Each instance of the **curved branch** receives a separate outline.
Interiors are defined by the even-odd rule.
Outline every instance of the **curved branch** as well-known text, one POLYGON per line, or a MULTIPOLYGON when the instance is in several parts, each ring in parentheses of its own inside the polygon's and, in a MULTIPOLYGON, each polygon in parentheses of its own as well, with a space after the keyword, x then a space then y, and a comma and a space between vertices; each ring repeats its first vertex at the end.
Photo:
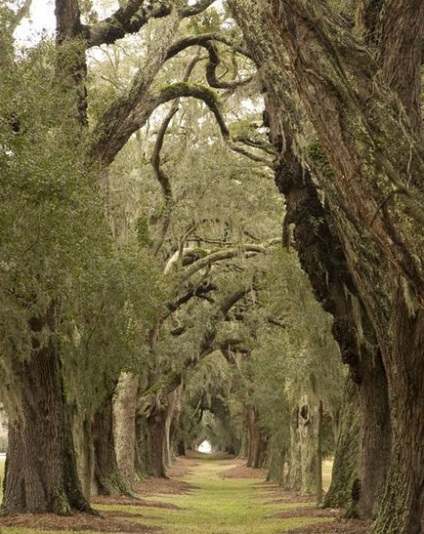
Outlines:
POLYGON ((263 244, 248 244, 235 248, 229 248, 215 252, 211 252, 186 268, 182 273, 181 277, 181 281, 185 281, 187 280, 196 273, 205 268, 219 261, 233 258, 239 255, 243 255, 251 253, 264 253, 271 247, 281 243, 281 238, 274 238, 263 244))
POLYGON ((114 103, 101 120, 98 127, 94 130, 91 144, 88 154, 89 161, 96 161, 104 166, 109 165, 134 132, 143 126, 156 108, 165 103, 181 97, 192 97, 203 101, 213 114, 219 127, 221 134, 231 149, 246 156, 255 161, 260 162, 274 170, 274 162, 250 152, 245 148, 231 140, 229 131, 222 114, 217 96, 214 91, 207 87, 199 84, 180 82, 165 87, 157 95, 150 92, 148 87, 143 87, 142 84, 114 103))
MULTIPOLYGON (((168 0, 153 0, 146 6, 144 6, 144 0, 129 0, 126 4, 118 9, 114 14, 92 26, 84 26, 83 31, 87 44, 87 49, 104 44, 111 44, 129 34, 137 33, 150 19, 157 18, 163 18, 171 13, 174 3, 168 0)), ((216 0, 200 0, 197 4, 183 8, 178 10, 178 15, 180 19, 193 16, 207 9, 216 0)))
MULTIPOLYGON (((161 166, 160 153, 162 149, 167 129, 172 119, 178 111, 179 99, 176 98, 168 114, 165 118, 160 127, 154 148, 151 158, 151 162, 156 176, 161 185, 164 198, 164 212, 165 216, 162 222, 161 238, 155 249, 155 255, 160 251, 163 242, 170 223, 173 197, 171 183, 168 175, 161 166)), ((199 60, 199 56, 195 56, 188 64, 183 78, 185 82, 188 80, 196 64, 199 60)))
POLYGON ((235 51, 248 58, 251 59, 251 55, 245 48, 238 45, 231 39, 217 32, 213 32, 209 33, 201 34, 184 38, 172 45, 169 49, 166 56, 167 60, 172 58, 182 51, 192 46, 200 46, 207 48, 211 41, 215 41, 223 43, 230 47, 235 51))
POLYGON ((168 51, 166 59, 170 59, 185 49, 192 46, 201 46, 207 50, 209 57, 209 61, 206 68, 206 79, 211 87, 219 89, 228 89, 233 90, 238 87, 243 86, 251 82, 253 77, 249 76, 247 79, 229 81, 227 82, 219 80, 216 75, 216 69, 221 61, 214 41, 221 42, 225 44, 241 54, 251 59, 251 57, 245 49, 237 45, 230 39, 216 32, 192 36, 182 39, 173 45, 168 51))
POLYGON ((154 406, 159 399, 163 399, 177 388, 181 384, 184 372, 188 369, 195 367, 199 362, 213 350, 213 346, 216 338, 218 326, 219 323, 236 303, 240 300, 251 290, 251 286, 247 286, 239 289, 229 295, 220 303, 218 308, 212 316, 208 327, 205 331, 201 341, 196 355, 191 355, 185 358, 180 371, 172 371, 161 376, 161 378, 146 391, 143 396, 143 402, 146 411, 149 406, 154 406))

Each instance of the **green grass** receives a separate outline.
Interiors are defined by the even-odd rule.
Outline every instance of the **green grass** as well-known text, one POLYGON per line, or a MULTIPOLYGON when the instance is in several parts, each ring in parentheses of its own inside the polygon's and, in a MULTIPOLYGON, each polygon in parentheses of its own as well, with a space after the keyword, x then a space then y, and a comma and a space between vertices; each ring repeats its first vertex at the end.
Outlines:
MULTIPOLYGON (((265 534, 282 533, 292 529, 329 520, 328 518, 300 517, 285 519, 272 517, 285 509, 308 506, 308 504, 272 503, 271 486, 264 486, 259 479, 251 479, 223 478, 223 472, 231 466, 231 461, 218 460, 205 455, 191 473, 180 479, 194 486, 193 490, 186 494, 164 494, 147 496, 143 494, 143 500, 159 501, 177 505, 181 509, 116 505, 99 505, 95 507, 100 511, 119 511, 134 515, 131 520, 140 522, 144 525, 160 528, 163 534, 265 534), (142 517, 135 516, 142 513, 142 517)), ((0 527, 0 534, 31 534, 45 532, 41 530, 5 527, 0 527)), ((67 531, 49 531, 49 534, 63 534, 67 531)), ((94 530, 86 534, 98 534, 94 530)))

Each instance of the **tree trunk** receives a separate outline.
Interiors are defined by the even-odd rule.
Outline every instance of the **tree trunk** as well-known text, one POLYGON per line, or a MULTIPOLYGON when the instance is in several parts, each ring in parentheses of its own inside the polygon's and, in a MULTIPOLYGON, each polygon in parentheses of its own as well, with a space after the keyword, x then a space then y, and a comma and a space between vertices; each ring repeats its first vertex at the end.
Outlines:
POLYGON ((166 434, 165 429, 167 412, 167 408, 155 408, 152 414, 147 417, 148 448, 150 461, 151 473, 152 476, 158 478, 166 478, 166 474, 164 452, 166 434))
POLYGON ((247 444, 247 467, 258 468, 264 467, 267 454, 268 441, 261 429, 256 411, 253 407, 249 407, 246 411, 247 435, 248 433, 247 444))
MULTIPOLYGON (((360 401, 364 422, 362 443, 363 453, 362 500, 368 499, 367 506, 361 506, 361 513, 368 516, 375 507, 377 495, 376 488, 386 473, 385 464, 390 446, 389 413, 384 372, 376 339, 362 299, 352 277, 342 241, 337 231, 333 214, 323 202, 318 193, 313 179, 296 156, 299 152, 294 145, 293 127, 298 128, 299 113, 296 108, 298 104, 292 97, 293 89, 282 62, 286 52, 279 49, 281 41, 277 44, 271 40, 273 32, 264 23, 265 18, 260 15, 258 3, 252 1, 227 0, 242 29, 249 49, 262 75, 261 79, 265 90, 266 111, 264 122, 270 129, 270 139, 278 153, 278 165, 276 173, 276 182, 279 189, 286 197, 286 214, 283 240, 286 246, 294 242, 302 267, 308 274, 316 297, 326 311, 332 314, 335 320, 333 330, 334 336, 340 347, 343 361, 349 365, 352 379, 359 385, 360 401), (379 395, 378 402, 373 401, 375 368, 379 368, 379 395), (374 465, 370 471, 374 476, 368 476, 368 468, 374 465), (290 231, 294 224, 293 237, 290 231)), ((369 291, 375 290, 379 283, 377 277, 369 276, 369 291)), ((294 468, 292 460, 289 465, 294 468)))
POLYGON ((181 403, 182 385, 179 385, 176 390, 171 393, 165 427, 165 448, 164 453, 166 466, 170 466, 175 458, 174 443, 174 439, 176 431, 181 410, 181 403))
POLYGON ((78 476, 80 481, 85 498, 90 501, 94 468, 94 454, 92 434, 91 423, 89 416, 82 416, 74 413, 72 417, 72 434, 74 439, 77 465, 78 476))
POLYGON ((387 467, 391 461, 391 429, 387 379, 379 350, 373 358, 369 357, 361 360, 361 372, 362 380, 358 387, 360 410, 360 437, 359 470, 360 490, 358 502, 352 511, 355 516, 375 518, 378 510, 379 502, 387 473, 387 467))
POLYGON ((424 418, 423 410, 424 402, 424 310, 420 309, 413 314, 405 302, 404 291, 405 291, 404 280, 397 278, 397 293, 393 303, 392 325, 395 342, 392 351, 387 354, 386 367, 388 371, 393 439, 393 450, 381 506, 373 532, 377 534, 417 534, 422 532, 421 524, 424 508, 424 418))
POLYGON ((147 419, 144 415, 136 414, 136 440, 135 463, 135 472, 138 479, 142 480, 151 475, 152 470, 148 444, 148 426, 147 419))
POLYGON ((301 459, 300 437, 299 432, 299 409, 297 405, 292 411, 290 425, 290 446, 288 460, 288 470, 285 481, 284 487, 289 490, 300 491, 302 482, 301 459))
POLYGON ((83 495, 77 475, 73 440, 62 388, 58 350, 53 338, 52 332, 54 328, 54 312, 52 308, 47 317, 33 318, 30 322, 32 331, 34 332, 31 357, 27 360, 16 358, 13 362, 13 369, 16 380, 16 395, 19 399, 19 418, 9 422, 9 440, 5 474, 3 504, 4 511, 15 513, 51 512, 62 515, 69 515, 72 510, 91 511, 90 507, 83 495), (47 338, 44 345, 40 345, 39 336, 42 331, 46 332, 47 338))
POLYGON ((316 489, 317 505, 321 504, 323 496, 323 478, 322 465, 323 457, 322 452, 323 414, 323 405, 321 400, 318 407, 317 428, 317 443, 316 466, 316 473, 317 487, 316 489))
POLYGON ((112 397, 109 397, 105 402, 102 408, 95 413, 93 418, 92 429, 95 456, 94 477, 94 484, 99 495, 131 495, 130 487, 125 482, 119 470, 115 452, 114 438, 113 433, 113 418, 112 397))
POLYGON ((272 445, 271 448, 269 467, 267 477, 267 481, 272 482, 276 482, 279 484, 283 484, 284 478, 284 473, 286 458, 286 450, 282 449, 280 445, 272 445))
POLYGON ((139 386, 139 375, 132 373, 122 373, 117 386, 113 405, 114 413, 114 436, 117 460, 119 469, 126 484, 131 488, 135 480, 136 476, 135 472, 136 456, 136 414, 139 386))
POLYGON ((352 489, 354 485, 359 478, 359 458, 360 436, 360 412, 357 386, 349 378, 346 384, 342 407, 339 418, 338 427, 336 448, 332 471, 332 475, 330 487, 324 499, 324 506, 331 508, 351 508, 352 504, 352 489))
POLYGON ((276 0, 263 10, 277 50, 275 57, 280 70, 287 69, 285 57, 289 59, 293 86, 317 134, 320 144, 309 147, 303 154, 312 168, 322 167, 316 176, 328 200, 349 268, 376 334, 388 382, 392 432, 392 455, 384 492, 375 527, 375 533, 419 533, 424 491, 423 419, 422 415, 423 377, 422 303, 424 299, 423 223, 424 189, 422 179, 424 164, 423 148, 411 117, 416 97, 417 58, 420 58, 424 15, 422 2, 387 1, 384 30, 391 35, 383 41, 390 49, 382 71, 362 42, 359 46, 346 27, 339 22, 326 4, 308 1, 276 0), (402 60, 416 62, 407 72, 407 85, 402 81, 402 60), (406 23, 411 13, 416 19, 412 25, 418 31, 409 42, 406 32, 412 33, 406 23), (398 58, 394 63, 389 57, 392 50, 398 58), (389 13, 401 13, 393 19, 389 13), (389 71, 396 69, 395 78, 389 71), (391 92, 387 84, 397 93, 391 92))
POLYGON ((310 403, 304 402, 298 413, 299 421, 298 426, 298 430, 300 441, 301 480, 301 486, 300 490, 303 495, 311 495, 316 493, 318 484, 317 477, 317 469, 318 429, 317 419, 318 419, 317 408, 310 403))

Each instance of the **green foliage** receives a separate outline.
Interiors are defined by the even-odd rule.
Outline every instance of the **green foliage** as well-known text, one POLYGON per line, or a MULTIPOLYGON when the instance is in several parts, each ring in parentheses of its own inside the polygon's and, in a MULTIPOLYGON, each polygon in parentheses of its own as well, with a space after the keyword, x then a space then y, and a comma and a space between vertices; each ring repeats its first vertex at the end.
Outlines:
POLYGON ((234 406, 233 387, 234 369, 226 360, 220 352, 215 351, 200 362, 198 366, 185 375, 185 382, 184 399, 179 436, 185 442, 188 447, 194 447, 205 439, 210 442, 214 450, 231 450, 235 453, 239 447, 239 439, 241 428, 240 405, 234 406))
POLYGON ((165 295, 160 273, 146 250, 134 241, 119 247, 113 245, 105 216, 105 206, 97 186, 98 176, 93 172, 88 172, 84 164, 84 134, 75 116, 72 96, 57 86, 54 67, 57 57, 50 42, 43 42, 9 67, 0 81, 0 93, 3 104, 0 126, 0 329, 2 343, 0 364, 3 372, 0 394, 13 405, 13 379, 11 364, 13 358, 30 358, 33 336, 29 323, 32 317, 45 315, 54 301, 57 312, 57 328, 40 333, 39 341, 44 342, 54 335, 62 356, 66 393, 84 411, 97 406, 113 387, 122 368, 137 369, 143 367, 146 357, 144 339, 149 326, 161 309, 165 295))
POLYGON ((331 334, 332 317, 324 311, 314 298, 307 275, 301 270, 296 254, 283 250, 276 250, 271 257, 267 277, 266 299, 271 314, 284 317, 284 323, 285 327, 280 334, 284 343, 284 349, 290 363, 290 381, 288 385, 289 390, 295 397, 300 395, 302 391, 306 391, 317 400, 322 400, 327 410, 337 409, 340 403, 344 372, 340 357, 338 348, 331 334))

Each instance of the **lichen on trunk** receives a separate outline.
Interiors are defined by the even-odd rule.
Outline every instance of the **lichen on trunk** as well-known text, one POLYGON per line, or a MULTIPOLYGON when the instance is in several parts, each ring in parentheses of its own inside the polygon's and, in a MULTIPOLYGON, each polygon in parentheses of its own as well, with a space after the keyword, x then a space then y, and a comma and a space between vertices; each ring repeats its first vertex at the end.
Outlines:
POLYGON ((50 512, 61 515, 68 515, 74 510, 92 512, 91 508, 84 496, 77 475, 75 455, 70 423, 63 391, 58 347, 52 334, 55 324, 54 305, 45 316, 31 318, 30 324, 33 335, 32 352, 28 359, 24 360, 16 358, 12 363, 15 379, 15 395, 19 400, 19 414, 9 423, 9 440, 4 485, 4 493, 2 507, 5 512, 20 513, 50 512), (46 339, 40 340, 41 331, 50 332, 46 339))

